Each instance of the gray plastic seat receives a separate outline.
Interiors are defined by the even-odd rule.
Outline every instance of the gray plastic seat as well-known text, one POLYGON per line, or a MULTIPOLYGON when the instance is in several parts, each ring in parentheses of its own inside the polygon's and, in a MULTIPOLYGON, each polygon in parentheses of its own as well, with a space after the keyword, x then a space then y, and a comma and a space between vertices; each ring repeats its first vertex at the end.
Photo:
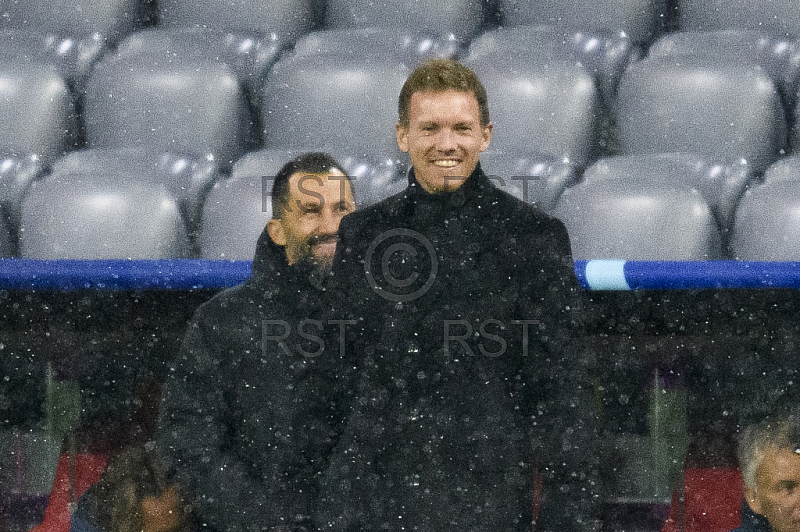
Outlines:
POLYGON ((703 31, 734 28, 750 29, 765 32, 778 37, 800 38, 800 4, 793 0, 754 1, 750 0, 678 0, 679 26, 682 30, 696 30, 703 31))
POLYGON ((45 165, 75 146, 77 135, 77 122, 73 97, 65 80, 51 64, 15 59, 0 55, 0 148, 4 153, 27 154, 37 154, 45 165))
POLYGON ((105 173, 100 174, 82 173, 41 179, 33 185, 23 201, 19 241, 20 257, 37 259, 160 259, 189 257, 190 246, 184 223, 179 210, 177 201, 164 185, 156 185, 138 179, 133 175, 105 173))
POLYGON ((571 61, 580 65, 596 79, 603 95, 608 101, 612 100, 618 81, 629 63, 639 58, 640 51, 624 32, 604 33, 569 30, 553 25, 506 27, 488 31, 475 38, 470 44, 465 61, 470 62, 498 61, 513 64, 539 64, 555 60, 571 61))
POLYGON ((315 9, 317 4, 316 0, 284 0, 240 1, 221 3, 216 0, 158 0, 158 25, 165 27, 179 27, 198 26, 216 31, 243 34, 253 34, 265 37, 275 33, 282 42, 291 42, 312 29, 317 23, 315 9))
POLYGON ((745 161, 741 160, 728 164, 724 164, 704 159, 692 153, 664 153, 610 157, 601 159, 587 169, 583 176, 583 182, 608 181, 614 180, 623 182, 628 186, 634 187, 644 184, 660 184, 698 190, 715 214, 721 231, 726 234, 732 225, 738 202, 747 187, 757 179, 745 161))
POLYGON ((108 48, 101 37, 97 34, 78 39, 47 34, 29 30, 3 29, 0 32, 0 56, 12 58, 16 61, 25 61, 52 64, 60 75, 77 94, 81 93, 84 87, 84 83, 92 67, 99 58, 108 48))
MULTIPOLYGON (((230 178, 217 182, 208 196, 204 206, 200 245, 202 257, 212 259, 249 260, 253 258, 258 237, 272 214, 271 203, 272 178, 286 162, 309 150, 264 149, 246 154, 234 164, 230 178)), ((342 166, 351 180, 358 209, 372 204, 404 189, 407 184, 404 164, 390 160, 377 160, 343 154, 331 153, 342 166)))
POLYGON ((303 36, 296 42, 292 50, 292 55, 296 57, 314 55, 348 56, 399 61, 412 67, 422 60, 434 58, 452 58, 460 53, 460 45, 453 35, 441 35, 428 32, 421 32, 400 28, 386 28, 370 27, 368 28, 349 28, 314 31, 303 36))
POLYGON ((733 257, 739 260, 766 261, 800 261, 800 177, 800 157, 792 156, 780 160, 774 164, 765 172, 763 182, 748 189, 740 200, 736 214, 730 246, 733 257))
POLYGON ((461 41, 467 41, 480 31, 483 20, 483 3, 479 0, 327 0, 325 25, 326 29, 375 27, 388 28, 401 28, 405 30, 434 32, 440 34, 452 34, 461 41))
POLYGON ((584 68, 572 61, 559 60, 532 62, 511 57, 501 60, 492 56, 465 58, 463 63, 474 70, 485 86, 490 104, 490 116, 494 127, 491 143, 493 149, 518 153, 537 152, 568 160, 576 166, 585 166, 594 156, 598 149, 596 138, 596 120, 600 111, 598 90, 594 79, 584 68))
POLYGON ((577 168, 566 161, 551 156, 532 153, 526 154, 518 154, 489 149, 481 154, 480 159, 482 168, 494 185, 524 201, 535 205, 545 212, 551 212, 562 192, 577 181, 577 168))
POLYGON ((19 226, 22 200, 32 184, 43 175, 45 168, 37 156, 33 155, 16 156, 11 154, 5 155, 0 154, 0 209, 3 214, 2 222, 4 230, 10 235, 14 255, 16 251, 16 244, 19 226))
POLYGON ((80 39, 98 33, 103 40, 113 43, 147 22, 147 15, 144 2, 137 0, 14 0, 3 2, 0 26, 7 28, 23 29, 80 39))
POLYGON ((673 57, 692 55, 716 61, 735 62, 760 66, 781 91, 788 109, 793 103, 800 73, 800 60, 798 60, 798 44, 795 40, 771 36, 763 30, 729 29, 708 31, 679 31, 665 34, 652 44, 648 50, 648 58, 673 57))
POLYGON ((730 60, 685 55, 649 58, 632 64, 626 71, 619 84, 617 115, 621 154, 673 152, 694 152, 710 160, 729 162, 744 158, 756 173, 764 171, 787 147, 788 141, 786 116, 779 92, 772 80, 760 66, 730 60))
POLYGON ((264 148, 295 149, 299 146, 335 153, 349 153, 355 156, 399 159, 401 154, 398 147, 393 126, 397 120, 397 96, 410 71, 407 66, 398 62, 316 54, 281 59, 271 68, 264 86, 261 117, 264 128, 264 148))
POLYGON ((614 158, 599 161, 585 171, 586 177, 578 184, 565 190, 552 213, 564 222, 570 236, 573 258, 577 260, 602 259, 646 260, 712 260, 724 257, 722 236, 712 209, 698 188, 687 184, 691 177, 680 177, 680 165, 673 165, 672 176, 662 175, 662 171, 668 168, 669 161, 655 160, 653 166, 648 168, 642 159, 614 158))
POLYGON ((668 17, 668 0, 563 0, 556 2, 548 0, 498 0, 502 15, 502 24, 506 26, 552 24, 563 27, 587 31, 625 32, 634 42, 641 43, 650 42, 665 29, 665 22, 668 17))
POLYGON ((152 51, 143 51, 132 45, 119 53, 106 56, 95 67, 89 79, 83 102, 83 113, 88 148, 148 147, 156 150, 193 153, 211 157, 223 168, 229 168, 235 159, 256 143, 256 133, 253 129, 251 113, 243 87, 233 69, 226 64, 213 59, 204 59, 194 54, 174 55, 165 49, 160 57, 152 51))
POLYGON ((118 47, 116 52, 117 56, 134 58, 138 56, 150 57, 161 64, 165 55, 181 61, 212 62, 229 67, 247 92, 256 110, 260 97, 261 88, 267 72, 277 58, 284 44, 274 34, 261 37, 256 35, 215 31, 200 27, 160 27, 139 31, 127 37, 118 47))
POLYGON ((188 154, 172 153, 143 148, 99 148, 74 151, 57 160, 51 169, 50 176, 58 178, 81 173, 124 175, 142 182, 165 186, 178 201, 182 216, 186 223, 189 234, 193 235, 198 231, 204 199, 218 177, 218 166, 212 161, 188 154))

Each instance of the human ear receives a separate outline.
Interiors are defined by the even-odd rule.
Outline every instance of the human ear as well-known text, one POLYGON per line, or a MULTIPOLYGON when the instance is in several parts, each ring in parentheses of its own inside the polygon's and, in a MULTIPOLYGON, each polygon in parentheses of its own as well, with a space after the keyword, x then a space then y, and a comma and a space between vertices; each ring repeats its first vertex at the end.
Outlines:
POLYGON ((271 218, 267 224, 267 230, 271 240, 276 244, 280 246, 286 246, 286 233, 281 220, 276 218, 271 218))
POLYGON ((492 132, 494 126, 490 123, 483 127, 481 132, 482 136, 480 148, 481 152, 486 150, 489 146, 492 132))
POLYGON ((399 122, 395 125, 396 133, 397 143, 401 152, 408 152, 408 144, 407 142, 408 128, 404 126, 399 122))

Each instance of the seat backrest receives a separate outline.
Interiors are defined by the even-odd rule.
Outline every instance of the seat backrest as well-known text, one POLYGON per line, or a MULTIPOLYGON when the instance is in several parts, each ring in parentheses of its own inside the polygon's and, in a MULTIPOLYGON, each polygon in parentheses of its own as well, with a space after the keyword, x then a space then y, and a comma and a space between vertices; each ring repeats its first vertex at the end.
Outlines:
POLYGON ((88 148, 148 147, 156 150, 193 153, 213 158, 223 168, 228 168, 244 151, 257 143, 251 124, 251 112, 242 86, 232 69, 224 63, 192 57, 175 57, 165 53, 160 61, 148 53, 106 56, 98 63, 89 79, 83 102, 83 113, 88 148))
POLYGON ((483 22, 484 6, 480 0, 396 0, 392 1, 356 0, 327 0, 325 28, 343 28, 385 27, 416 31, 427 31, 442 34, 452 34, 461 41, 466 41, 479 32, 483 22))
POLYGON ((463 63, 474 70, 486 88, 490 107, 491 120, 494 125, 490 148, 517 153, 536 152, 567 159, 576 166, 585 166, 597 153, 596 134, 596 117, 599 111, 599 97, 595 79, 580 66, 571 61, 556 60, 536 63, 510 57, 502 61, 490 55, 482 58, 466 58, 463 63))
POLYGON ((0 154, 0 207, 4 216, 3 221, 5 229, 9 234, 16 253, 16 244, 20 219, 21 205, 24 197, 32 183, 43 175, 45 167, 36 155, 28 155, 18 156, 11 154, 4 155, 0 154))
POLYGON ((6 258, 15 256, 17 252, 16 239, 9 228, 7 223, 8 217, 6 216, 2 205, 0 205, 0 258, 6 258))
POLYGON ((578 174, 577 168, 566 161, 552 156, 533 153, 526 154, 505 152, 494 149, 490 149, 480 154, 481 168, 494 185, 524 201, 535 205, 547 213, 555 207, 559 197, 567 187, 576 183, 578 174))
POLYGON ((548 24, 556 24, 560 26, 583 31, 594 31, 625 32, 635 43, 646 43, 652 41, 665 29, 665 22, 669 16, 668 0, 563 0, 556 2, 545 0, 500 0, 500 7, 502 14, 502 22, 504 26, 548 24))
POLYGON ((45 165, 75 146, 77 136, 77 126, 73 96, 65 81, 51 64, 28 61, 0 56, 0 146, 4 153, 36 154, 45 165))
POLYGON ((218 165, 212 161, 191 154, 167 152, 145 148, 102 148, 78 150, 69 153, 55 162, 48 176, 59 178, 63 176, 83 174, 102 174, 123 175, 156 186, 163 185, 177 200, 190 236, 198 231, 204 200, 219 175, 218 165))
POLYGON ((554 60, 572 61, 580 65, 596 79, 603 95, 608 101, 612 100, 620 77, 629 63, 639 58, 641 51, 624 32, 609 33, 576 31, 553 25, 523 26, 505 27, 488 31, 475 38, 470 44, 466 58, 468 62, 507 61, 512 57, 514 63, 540 64, 554 60))
POLYGON ((263 36, 248 34, 216 31, 203 27, 158 27, 138 31, 124 39, 119 45, 116 51, 116 56, 134 58, 138 56, 149 57, 161 64, 166 55, 184 62, 213 62, 228 66, 245 89, 256 110, 258 106, 261 88, 267 72, 277 58, 284 44, 275 34, 263 36))
POLYGON ((92 67, 108 48, 105 42, 98 34, 78 39, 69 37, 64 37, 31 30, 9 29, 2 29, 0 33, 0 56, 11 58, 16 61, 22 60, 40 63, 52 64, 56 69, 58 73, 77 94, 82 93, 85 81, 92 67))
POLYGON ((725 233, 730 229, 738 202, 747 186, 754 182, 756 177, 747 163, 742 160, 727 164, 707 160, 693 153, 659 153, 609 157, 598 160, 583 174, 583 181, 588 182, 617 180, 632 186, 651 184, 684 187, 688 189, 697 189, 714 212, 721 230, 725 233))
POLYGON ((2 8, 3 16, 0 26, 9 28, 24 29, 55 34, 64 37, 83 38, 97 33, 110 43, 114 43, 127 34, 149 22, 144 3, 139 0, 15 0, 10 2, 4 2, 2 8))
POLYGON ((711 160, 729 162, 744 158, 755 172, 763 172, 788 145, 786 117, 780 95, 774 83, 759 66, 732 61, 710 59, 696 56, 649 58, 632 64, 623 75, 618 91, 617 118, 619 131, 620 153, 627 154, 670 152, 694 152, 711 160))
POLYGON ((597 179, 584 181, 564 191, 552 213, 564 222, 570 236, 573 258, 577 260, 604 259, 647 260, 710 260, 723 258, 722 241, 718 226, 711 209, 698 190, 681 185, 668 185, 650 182, 631 185, 623 180, 607 180, 597 179))
POLYGON ((665 34, 648 48, 648 58, 677 57, 691 55, 711 60, 759 65, 781 91, 788 108, 793 104, 798 78, 800 74, 800 62, 797 58, 798 44, 792 39, 771 36, 763 30, 732 29, 702 31, 678 31, 665 34))
POLYGON ((758 30, 779 37, 797 38, 800 25, 800 4, 792 0, 775 0, 755 2, 750 0, 678 0, 679 27, 684 30, 697 30, 702 31, 735 28, 758 30))
POLYGON ((797 214, 800 210, 800 183, 796 180, 773 175, 764 180, 763 184, 752 187, 745 192, 738 205, 733 227, 730 247, 733 258, 740 260, 763 261, 800 261, 800 227, 797 214))
POLYGON ((347 153, 363 157, 373 156, 394 159, 401 158, 393 127, 397 120, 397 98, 409 72, 409 67, 398 62, 316 54, 307 56, 289 57, 279 60, 270 71, 265 82, 261 115, 264 128, 264 148, 295 149, 299 146, 334 153, 347 153))
POLYGON ((444 35, 427 32, 414 31, 397 27, 380 28, 376 27, 348 28, 313 31, 298 39, 292 50, 292 55, 296 57, 314 55, 348 56, 399 61, 412 67, 422 60, 436 58, 451 58, 457 56, 461 50, 460 44, 453 35, 444 35))
POLYGON ((112 173, 94 174, 83 173, 41 179, 33 185, 23 201, 20 231, 20 255, 25 258, 46 259, 159 259, 188 257, 190 248, 184 222, 181 217, 177 201, 165 186, 141 181, 130 175, 112 173))
POLYGON ((158 25, 166 27, 177 27, 198 26, 217 31, 244 34, 255 34, 265 37, 274 33, 284 42, 291 42, 314 27, 317 22, 314 8, 316 4, 314 0, 268 0, 256 1, 238 0, 221 4, 216 0, 159 0, 158 5, 158 25))

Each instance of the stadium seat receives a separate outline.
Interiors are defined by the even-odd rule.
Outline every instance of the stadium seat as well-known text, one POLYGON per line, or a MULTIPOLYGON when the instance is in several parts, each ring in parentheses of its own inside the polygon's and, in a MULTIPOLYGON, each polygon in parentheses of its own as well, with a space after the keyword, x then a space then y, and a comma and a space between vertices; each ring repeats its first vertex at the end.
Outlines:
POLYGON ((491 147, 498 150, 521 153, 538 152, 567 160, 578 167, 586 166, 600 148, 596 140, 596 118, 599 112, 599 97, 594 78, 581 66, 572 61, 555 59, 548 61, 530 61, 512 56, 505 59, 490 55, 464 58, 463 63, 474 70, 483 82, 490 102, 491 121, 494 125, 491 147))
MULTIPOLYGON (((304 150, 265 149, 246 154, 236 162, 229 179, 217 182, 205 202, 200 240, 202 257, 211 259, 252 260, 257 239, 272 214, 271 203, 272 178, 286 162, 302 154, 304 150)), ((352 182, 358 208, 362 208, 385 198, 404 189, 406 185, 404 165, 392 160, 370 160, 360 157, 333 153, 334 158, 342 165, 352 182)))
MULTIPOLYGON (((552 213, 564 222, 569 232, 574 259, 677 260, 710 260, 723 258, 723 246, 719 228, 711 207, 698 189, 687 185, 684 178, 669 178, 661 174, 669 166, 663 162, 648 167, 635 158, 611 159, 599 161, 586 170, 583 181, 565 190, 552 213), (609 168, 613 169, 613 175, 602 175, 609 173, 609 168), (643 177, 638 175, 646 172, 651 175, 643 177)), ((673 166, 673 173, 680 169, 680 165, 673 166)))
POLYGON ((756 181, 756 177, 746 162, 741 160, 730 164, 722 164, 704 159, 692 153, 662 153, 611 157, 599 160, 583 174, 583 180, 587 182, 615 180, 623 182, 632 187, 648 183, 683 186, 688 189, 697 189, 711 208, 723 233, 727 233, 731 228, 737 205, 747 186, 756 181))
POLYGON ((0 31, 0 56, 38 63, 52 64, 74 92, 74 94, 81 94, 83 90, 85 81, 92 67, 108 48, 101 37, 97 34, 81 38, 62 37, 30 30, 4 29, 0 31))
POLYGON ((545 212, 551 211, 555 206, 562 192, 577 181, 577 169, 566 161, 551 156, 536 154, 516 154, 490 149, 480 154, 481 167, 495 186, 529 203, 536 205, 545 212))
POLYGON ((348 28, 316 31, 309 33, 298 39, 292 50, 293 57, 315 55, 350 56, 366 58, 374 58, 398 61, 412 67, 421 60, 433 58, 452 58, 460 53, 460 45, 453 35, 442 35, 426 32, 416 32, 401 28, 348 28))
POLYGON ((49 164, 57 157, 74 147, 77 139, 77 124, 73 96, 66 82, 53 65, 0 55, 0 150, 7 154, 36 154, 44 164, 49 164))
POLYGON ((9 155, 0 155, 0 207, 4 215, 2 220, 5 229, 11 237, 12 248, 16 255, 16 244, 20 219, 21 203, 31 184, 43 174, 45 168, 36 155, 19 156, 9 155))
POLYGON ((127 38, 121 43, 117 52, 120 56, 132 56, 141 55, 153 57, 157 61, 166 55, 179 58, 183 61, 211 61, 229 67, 233 72, 246 91, 254 110, 259 108, 261 89, 267 72, 277 58, 283 46, 275 34, 263 37, 247 34, 241 34, 215 31, 199 27, 178 27, 174 28, 156 28, 138 31, 127 38))
POLYGON ((88 81, 83 108, 87 145, 92 148, 146 147, 157 150, 180 153, 192 153, 213 158, 223 168, 229 168, 235 159, 258 142, 244 89, 232 67, 214 58, 205 58, 190 47, 167 49, 156 47, 149 49, 142 44, 147 38, 136 36, 129 47, 125 42, 117 53, 105 56, 95 67, 88 81))
POLYGON ((269 0, 259 1, 237 0, 223 4, 215 0, 158 0, 158 25, 165 27, 181 27, 196 26, 210 29, 215 31, 257 35, 264 38, 274 33, 282 42, 289 43, 313 28, 317 22, 315 16, 316 0, 269 0))
POLYGON ((798 44, 794 40, 773 37, 761 30, 727 29, 711 31, 678 31, 665 34, 649 47, 648 58, 676 57, 689 55, 702 57, 717 61, 738 62, 744 64, 752 64, 760 66, 773 81, 782 94, 786 109, 793 105, 798 78, 800 74, 800 60, 798 60, 798 44))
POLYGON ((775 0, 754 2, 750 0, 678 0, 677 4, 679 15, 678 26, 683 30, 697 30, 702 31, 735 28, 749 29, 765 32, 777 37, 788 38, 800 38, 800 4, 792 0, 775 0))
POLYGON ((363 157, 377 157, 397 160, 400 155, 393 126, 397 120, 397 96, 410 71, 408 67, 399 62, 376 59, 362 59, 340 55, 313 54, 287 57, 278 61, 269 72, 264 87, 261 117, 264 129, 264 147, 274 149, 295 149, 299 147, 363 157))
POLYGON ((483 3, 479 0, 397 0, 393 1, 357 0, 327 0, 325 24, 326 29, 377 27, 400 28, 405 30, 434 32, 440 34, 453 34, 457 40, 466 42, 480 31, 483 20, 483 3))
POLYGON ((144 2, 140 0, 15 0, 8 2, 3 2, 0 26, 5 28, 24 29, 80 39, 96 34, 109 44, 115 43, 125 35, 148 23, 144 2))
POLYGON ((648 43, 658 36, 664 29, 668 14, 668 0, 603 0, 599 1, 573 0, 555 2, 543 0, 499 0, 503 26, 551 24, 583 31, 625 32, 635 43, 648 43))
POLYGON ((731 253, 735 259, 759 261, 796 261, 800 260, 800 192, 800 156, 792 156, 780 160, 768 168, 764 175, 763 183, 753 186, 746 191, 739 203, 732 232, 731 253))
POLYGON ((580 65, 596 79, 602 95, 609 102, 613 100, 617 84, 622 74, 629 63, 639 58, 641 51, 624 32, 602 33, 569 30, 553 25, 505 27, 488 31, 475 38, 470 44, 466 60, 474 62, 499 61, 512 61, 517 64, 539 64, 554 60, 571 61, 580 65))
POLYGON ((177 201, 164 185, 155 185, 122 173, 84 173, 45 178, 35 182, 23 201, 19 241, 20 257, 39 259, 160 259, 189 257, 190 247, 184 223, 181 217, 177 201))
POLYGON ((49 177, 58 177, 86 173, 121 175, 146 183, 163 184, 178 201, 182 216, 185 221, 190 236, 194 236, 199 230, 203 202, 218 176, 218 166, 212 161, 190 155, 157 151, 146 148, 99 148, 74 151, 57 160, 54 164, 49 177))
POLYGON ((711 160, 729 162, 744 158, 756 173, 763 172, 788 146, 786 115, 777 87, 761 67, 731 59, 684 55, 649 58, 632 64, 622 77, 618 90, 617 116, 621 154, 672 152, 694 152, 711 160))

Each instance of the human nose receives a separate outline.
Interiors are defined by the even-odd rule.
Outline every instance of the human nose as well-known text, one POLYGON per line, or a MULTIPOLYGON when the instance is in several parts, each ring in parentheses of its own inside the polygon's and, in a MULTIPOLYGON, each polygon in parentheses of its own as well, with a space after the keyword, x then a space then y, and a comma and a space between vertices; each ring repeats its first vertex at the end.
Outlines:
POLYGON ((436 144, 437 150, 443 152, 453 152, 458 146, 456 139, 455 132, 448 128, 443 128, 437 133, 436 144))
POLYGON ((319 232, 323 234, 333 234, 337 232, 341 216, 339 216, 330 209, 323 209, 320 220, 319 228, 319 232))

